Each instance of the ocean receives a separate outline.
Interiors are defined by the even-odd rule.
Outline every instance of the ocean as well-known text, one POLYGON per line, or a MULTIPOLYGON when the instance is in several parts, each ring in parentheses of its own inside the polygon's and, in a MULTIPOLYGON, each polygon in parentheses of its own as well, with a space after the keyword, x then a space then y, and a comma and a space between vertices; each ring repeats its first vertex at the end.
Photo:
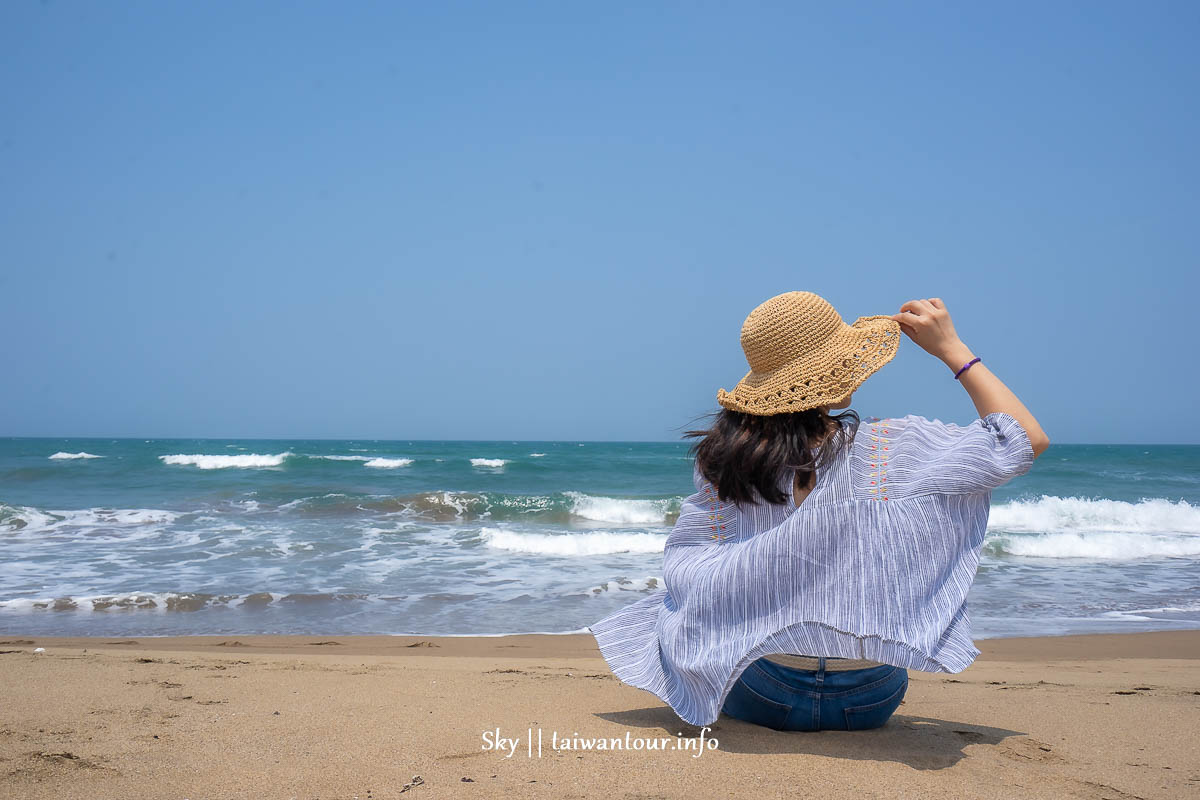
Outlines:
MULTIPOLYGON (((662 546, 692 485, 688 442, 335 441, 0 438, 0 631, 7 634, 134 636, 250 633, 480 635, 528 632, 574 632, 661 586, 662 546)), ((994 492, 982 563, 967 602, 976 638, 1200 628, 1200 446, 1054 445, 1022 476, 994 492)))

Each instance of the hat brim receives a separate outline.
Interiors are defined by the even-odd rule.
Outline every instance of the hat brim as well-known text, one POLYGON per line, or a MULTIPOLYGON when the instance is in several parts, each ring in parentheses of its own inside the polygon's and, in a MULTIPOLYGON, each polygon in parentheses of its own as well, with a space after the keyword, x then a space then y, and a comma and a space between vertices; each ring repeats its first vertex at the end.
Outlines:
POLYGON ((804 357, 784 364, 772 371, 763 373, 748 372, 730 392, 720 388, 717 393, 718 402, 723 408, 755 415, 768 415, 801 411, 839 403, 848 398, 864 381, 892 359, 898 350, 900 339, 900 325, 887 315, 863 316, 850 325, 843 324, 823 345, 804 357))

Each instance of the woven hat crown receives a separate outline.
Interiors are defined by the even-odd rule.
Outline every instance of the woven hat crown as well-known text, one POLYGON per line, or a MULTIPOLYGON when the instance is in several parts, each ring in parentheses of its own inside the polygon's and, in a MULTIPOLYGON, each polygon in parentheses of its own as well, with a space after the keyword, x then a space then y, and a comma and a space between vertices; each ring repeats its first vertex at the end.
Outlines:
POLYGON ((786 363, 813 353, 829 340, 845 323, 830 303, 812 292, 794 291, 773 297, 756 307, 745 320, 741 332, 741 347, 753 372, 767 372, 777 369, 786 363))
POLYGON ((718 403, 727 409, 758 415, 796 412, 839 403, 847 398, 868 377, 889 361, 897 351, 899 343, 899 324, 886 315, 861 317, 848 326, 829 302, 812 292, 794 291, 775 296, 756 307, 744 321, 741 331, 741 346, 751 369, 732 391, 717 390, 718 403))

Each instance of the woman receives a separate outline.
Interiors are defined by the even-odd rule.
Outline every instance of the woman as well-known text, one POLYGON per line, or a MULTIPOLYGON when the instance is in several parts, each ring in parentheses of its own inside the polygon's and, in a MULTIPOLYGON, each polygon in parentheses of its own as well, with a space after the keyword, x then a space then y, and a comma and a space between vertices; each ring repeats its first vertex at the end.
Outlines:
POLYGON ((810 292, 787 292, 762 303, 745 319, 740 340, 751 369, 732 391, 717 390, 721 410, 709 430, 692 431, 696 493, 686 498, 664 551, 664 587, 589 627, 618 679, 663 698, 686 722, 707 726, 721 713, 780 730, 863 729, 882 726, 900 704, 908 685, 908 669, 960 673, 979 653, 972 643, 966 601, 986 529, 991 490, 1028 470, 1050 441, 1023 404, 956 335, 949 313, 939 298, 908 301, 896 315, 863 317, 848 326, 827 301, 810 292), (870 420, 865 430, 853 411, 831 416, 829 410, 848 408, 853 390, 896 355, 901 331, 927 352, 943 361, 973 401, 981 417, 965 427, 916 416, 870 420))

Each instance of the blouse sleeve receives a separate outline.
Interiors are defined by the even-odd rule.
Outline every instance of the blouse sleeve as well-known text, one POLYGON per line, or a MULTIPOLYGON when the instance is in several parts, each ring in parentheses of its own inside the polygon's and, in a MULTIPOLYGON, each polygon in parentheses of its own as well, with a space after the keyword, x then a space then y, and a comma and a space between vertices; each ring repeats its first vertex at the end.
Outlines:
POLYGON ((1032 445, 1026 432, 1017 420, 1007 413, 994 412, 963 426, 918 417, 920 438, 915 444, 911 466, 913 488, 920 492, 962 494, 990 491, 1029 471, 1034 459, 1032 445))

